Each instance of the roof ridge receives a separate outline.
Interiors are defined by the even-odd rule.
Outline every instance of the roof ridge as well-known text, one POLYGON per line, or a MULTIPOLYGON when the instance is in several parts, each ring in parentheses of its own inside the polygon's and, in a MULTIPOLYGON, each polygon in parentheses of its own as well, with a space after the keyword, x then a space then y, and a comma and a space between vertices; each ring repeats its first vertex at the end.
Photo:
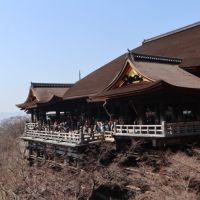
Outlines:
POLYGON ((129 49, 128 56, 131 58, 136 61, 151 62, 159 63, 174 64, 180 64, 182 61, 182 59, 171 57, 158 56, 145 54, 136 53, 132 52, 129 49))
POLYGON ((39 83, 31 82, 31 87, 35 88, 46 87, 56 87, 54 88, 59 87, 63 88, 66 87, 71 87, 75 84, 69 83, 39 83))
POLYGON ((176 29, 172 31, 166 32, 168 33, 161 34, 157 36, 147 39, 146 38, 143 42, 143 44, 156 40, 170 35, 180 32, 187 30, 200 25, 200 21, 197 22, 186 26, 185 26, 181 28, 176 29))

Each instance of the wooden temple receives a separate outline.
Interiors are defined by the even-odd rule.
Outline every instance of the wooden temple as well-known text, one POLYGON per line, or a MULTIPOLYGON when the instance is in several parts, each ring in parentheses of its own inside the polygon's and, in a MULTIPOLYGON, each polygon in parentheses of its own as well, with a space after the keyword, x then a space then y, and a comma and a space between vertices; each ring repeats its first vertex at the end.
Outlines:
POLYGON ((68 152, 71 156, 71 147, 75 148, 98 142, 120 140, 124 138, 142 138, 153 141, 154 146, 159 140, 164 142, 174 137, 180 139, 189 137, 196 138, 200 135, 200 36, 200 23, 196 23, 144 41, 142 45, 122 55, 88 75, 74 84, 54 84, 32 83, 29 92, 27 100, 22 104, 16 105, 20 108, 31 114, 31 122, 26 124, 25 132, 22 139, 28 142, 33 148, 35 144, 49 145, 53 145, 60 148, 64 147, 68 148, 68 152))

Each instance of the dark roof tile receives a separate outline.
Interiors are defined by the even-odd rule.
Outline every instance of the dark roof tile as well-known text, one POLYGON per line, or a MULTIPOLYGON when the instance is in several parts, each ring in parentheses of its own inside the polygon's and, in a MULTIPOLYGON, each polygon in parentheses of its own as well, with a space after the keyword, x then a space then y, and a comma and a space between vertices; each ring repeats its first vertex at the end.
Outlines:
POLYGON ((71 88, 67 91, 63 97, 64 100, 72 98, 75 98, 86 97, 94 95, 100 91, 104 90, 110 83, 118 74, 121 71, 122 67, 124 64, 127 56, 125 54, 107 64, 102 67, 91 73, 87 76, 79 81, 71 88))

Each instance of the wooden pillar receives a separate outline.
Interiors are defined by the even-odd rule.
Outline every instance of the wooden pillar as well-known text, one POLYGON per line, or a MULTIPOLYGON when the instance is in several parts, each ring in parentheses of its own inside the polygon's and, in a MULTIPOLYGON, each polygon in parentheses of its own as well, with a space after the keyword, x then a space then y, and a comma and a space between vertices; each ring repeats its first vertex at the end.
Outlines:
POLYGON ((31 110, 31 122, 34 123, 34 112, 35 111, 31 110))
POLYGON ((64 158, 64 165, 67 165, 69 161, 68 159, 67 152, 67 148, 65 149, 64 158))
POLYGON ((176 113, 175 112, 175 108, 173 104, 172 109, 172 122, 177 122, 176 113))
POLYGON ((36 121, 36 110, 34 108, 31 112, 31 117, 32 123, 35 123, 36 121))
POLYGON ((60 111, 57 110, 56 113, 56 119, 59 120, 60 120, 60 111))
POLYGON ((46 111, 43 111, 42 116, 42 121, 46 123, 47 119, 46 121, 46 111))
POLYGON ((195 104, 196 108, 195 110, 196 118, 197 121, 200 121, 200 105, 199 104, 195 104))
POLYGON ((32 165, 33 167, 34 162, 32 157, 31 157, 33 154, 33 149, 31 145, 31 142, 28 142, 28 159, 30 168, 32 165))
POLYGON ((137 114, 138 118, 137 116, 138 120, 138 124, 140 125, 145 124, 145 107, 142 105, 138 105, 137 108, 137 114))
POLYGON ((43 147, 43 157, 46 162, 47 158, 47 152, 46 147, 47 149, 46 144, 44 144, 43 147))
POLYGON ((38 144, 36 146, 36 165, 39 166, 40 164, 40 148, 38 144))
POLYGON ((155 120, 155 124, 161 124, 160 117, 160 108, 158 102, 155 106, 155 114, 156 112, 155 120))
POLYGON ((182 107, 183 106, 179 105, 177 107, 177 119, 178 121, 182 121, 183 120, 182 111, 182 107))
POLYGON ((37 108, 36 113, 36 121, 39 121, 40 115, 39 117, 40 113, 39 115, 39 110, 37 108))
POLYGON ((165 108, 164 104, 160 103, 159 106, 159 114, 160 123, 161 125, 162 121, 165 121, 165 108))
POLYGON ((40 148, 37 144, 36 155, 37 158, 40 157, 40 148))
POLYGON ((31 146, 31 144, 32 143, 28 142, 28 158, 30 158, 33 154, 33 150, 31 146))
POLYGON ((56 146, 54 146, 54 156, 53 160, 54 158, 54 162, 55 164, 57 160, 56 157, 56 146))

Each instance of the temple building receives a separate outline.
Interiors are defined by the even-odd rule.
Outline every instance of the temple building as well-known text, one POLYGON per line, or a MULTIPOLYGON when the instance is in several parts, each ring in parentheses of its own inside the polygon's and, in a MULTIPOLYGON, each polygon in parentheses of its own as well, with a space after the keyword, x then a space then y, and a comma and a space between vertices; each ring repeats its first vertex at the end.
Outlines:
POLYGON ((26 141, 34 143, 51 144, 60 146, 71 147, 87 145, 94 142, 110 141, 119 140, 125 138, 144 138, 152 141, 155 146, 157 141, 165 142, 169 139, 173 138, 198 137, 200 134, 200 45, 200 22, 181 28, 147 40, 143 41, 142 45, 122 55, 88 75, 74 84, 52 84, 32 83, 30 89, 27 100, 22 104, 16 105, 20 108, 32 114, 32 122, 27 124, 25 132, 22 138, 26 141))

